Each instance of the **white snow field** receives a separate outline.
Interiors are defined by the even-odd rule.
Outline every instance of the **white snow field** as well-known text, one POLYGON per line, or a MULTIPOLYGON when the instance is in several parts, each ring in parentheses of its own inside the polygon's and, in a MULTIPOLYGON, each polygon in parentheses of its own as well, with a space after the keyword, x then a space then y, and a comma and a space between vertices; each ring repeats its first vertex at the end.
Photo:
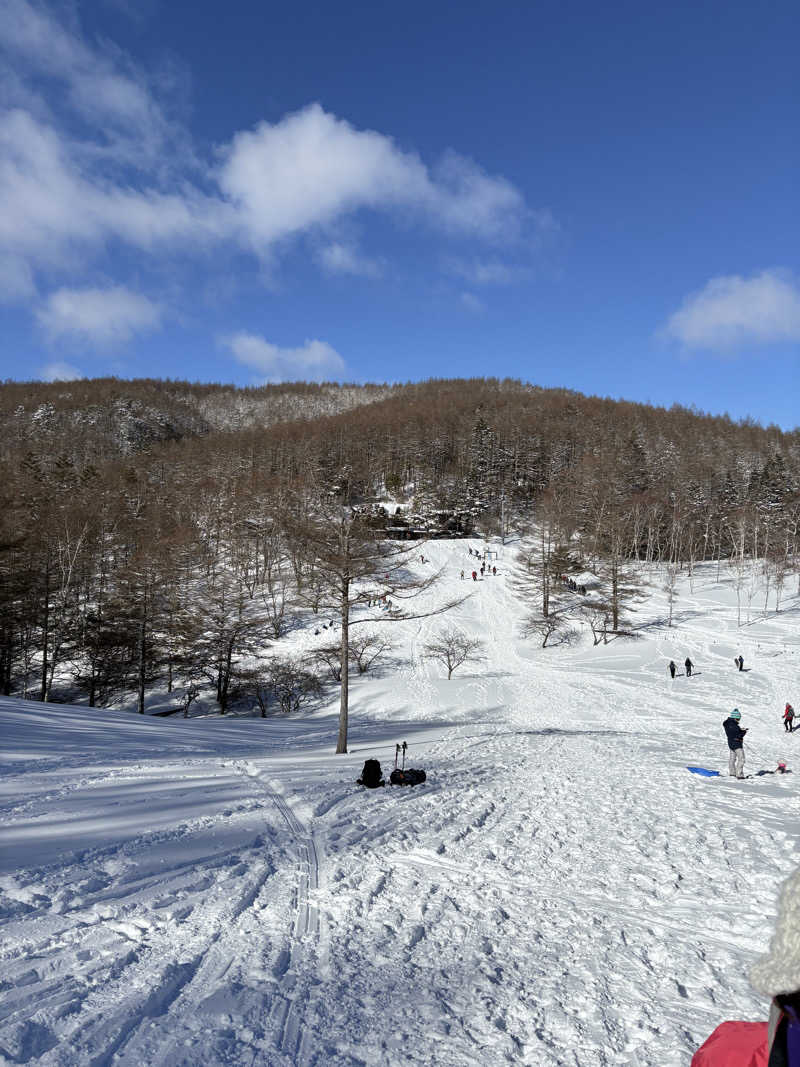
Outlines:
MULTIPOLYGON (((488 659, 445 678, 420 648, 446 621, 436 617, 393 625, 396 663, 352 681, 350 754, 335 757, 336 700, 300 718, 164 718, 4 699, 0 704, 2 751, 0 866, 0 1062, 57 1065, 496 1065, 684 1065, 717 1023, 726 1018, 764 1018, 768 1006, 748 987, 747 968, 768 944, 779 884, 797 864, 800 731, 786 735, 780 717, 786 699, 798 706, 798 597, 738 628, 730 574, 705 564, 680 586, 675 628, 667 629, 659 575, 636 613, 636 638, 543 649, 518 637, 522 605, 506 580, 514 547, 499 548, 498 576, 460 584, 476 540, 426 544, 425 554, 446 576, 431 598, 473 593, 449 618, 466 632, 486 638, 488 659), (409 743, 408 764, 427 769, 426 785, 368 791, 354 785, 366 757, 377 756, 389 774, 397 741, 409 743), (736 704, 748 726, 746 780, 697 777, 687 763, 728 771, 722 720, 736 704), (695 662, 696 677, 682 677, 686 654, 695 662), (795 773, 769 774, 782 757, 795 773), (666 672, 670 657, 680 665, 673 683, 666 672), (739 673, 732 659, 741 652, 748 670, 739 673)), ((291 638, 304 649, 321 640, 310 628, 291 638)))

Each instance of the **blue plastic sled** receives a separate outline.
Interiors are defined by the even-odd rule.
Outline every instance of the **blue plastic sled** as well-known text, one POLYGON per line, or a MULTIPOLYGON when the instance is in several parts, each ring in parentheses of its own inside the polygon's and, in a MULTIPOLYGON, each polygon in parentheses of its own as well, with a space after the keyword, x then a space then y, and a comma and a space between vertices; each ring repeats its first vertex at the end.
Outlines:
POLYGON ((706 777, 712 777, 721 776, 719 771, 693 766, 688 766, 687 769, 691 772, 706 777))

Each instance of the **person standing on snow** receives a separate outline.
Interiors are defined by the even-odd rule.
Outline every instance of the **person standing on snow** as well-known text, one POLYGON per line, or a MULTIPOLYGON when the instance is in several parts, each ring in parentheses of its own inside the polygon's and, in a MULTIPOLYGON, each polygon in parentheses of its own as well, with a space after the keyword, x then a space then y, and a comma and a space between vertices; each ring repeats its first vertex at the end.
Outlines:
POLYGON ((726 734, 729 748, 729 774, 739 779, 743 779, 744 756, 743 741, 748 729, 743 729, 739 723, 741 716, 738 708, 734 708, 730 715, 722 724, 726 734))
POLYGON ((671 677, 673 680, 675 677, 677 668, 675 663, 671 660, 669 663, 668 669, 671 677))
POLYGON ((460 573, 460 579, 463 580, 464 578, 464 570, 462 569, 460 573))
POLYGON ((793 728, 794 710, 791 704, 787 702, 783 716, 784 727, 786 732, 793 732, 793 728))
POLYGON ((784 882, 778 909, 778 915, 769 951, 755 963, 750 972, 750 983, 757 992, 772 998, 768 1022, 752 1022, 730 1021, 720 1024, 692 1058, 691 1067, 795 1067, 800 1061, 800 933, 797 922, 797 912, 800 905, 800 868, 784 882))
POLYGON ((692 676, 693 664, 689 657, 687 657, 684 664, 685 668, 686 676, 690 677, 692 676))
POLYGON ((735 657, 735 662, 737 665, 739 671, 743 671, 744 660, 742 655, 737 656, 739 657, 735 657))
POLYGON ((477 581, 477 573, 474 569, 472 572, 472 579, 473 581, 477 581))

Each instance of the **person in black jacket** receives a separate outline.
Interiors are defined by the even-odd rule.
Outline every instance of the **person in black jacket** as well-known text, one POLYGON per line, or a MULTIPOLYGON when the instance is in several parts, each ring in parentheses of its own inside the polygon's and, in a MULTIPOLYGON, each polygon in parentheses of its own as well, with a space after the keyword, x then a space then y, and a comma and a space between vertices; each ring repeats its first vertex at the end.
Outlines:
POLYGON ((676 674, 676 665, 672 659, 669 663, 668 668, 671 678, 674 679, 676 674))
POLYGON ((692 675, 693 663, 688 656, 685 660, 685 666, 686 676, 689 677, 692 675))
POLYGON ((741 716, 738 708, 734 708, 730 715, 722 724, 726 734, 729 750, 729 774, 739 779, 744 778, 744 758, 743 741, 748 729, 743 729, 739 723, 741 716))

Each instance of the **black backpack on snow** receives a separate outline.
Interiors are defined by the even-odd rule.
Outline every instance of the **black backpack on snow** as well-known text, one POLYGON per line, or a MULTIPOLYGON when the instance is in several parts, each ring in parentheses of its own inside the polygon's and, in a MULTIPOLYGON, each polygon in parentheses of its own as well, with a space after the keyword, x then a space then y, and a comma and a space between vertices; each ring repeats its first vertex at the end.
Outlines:
POLYGON ((363 785, 368 788, 374 788, 386 785, 382 775, 381 766, 379 761, 375 759, 367 759, 364 764, 361 777, 357 780, 357 784, 363 785))

